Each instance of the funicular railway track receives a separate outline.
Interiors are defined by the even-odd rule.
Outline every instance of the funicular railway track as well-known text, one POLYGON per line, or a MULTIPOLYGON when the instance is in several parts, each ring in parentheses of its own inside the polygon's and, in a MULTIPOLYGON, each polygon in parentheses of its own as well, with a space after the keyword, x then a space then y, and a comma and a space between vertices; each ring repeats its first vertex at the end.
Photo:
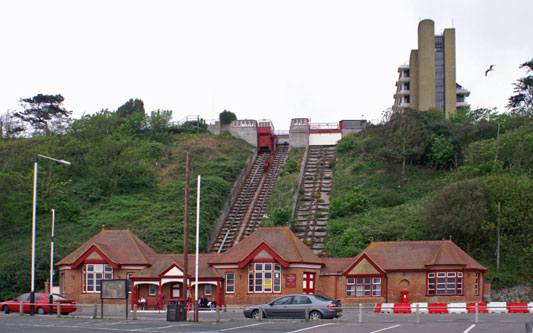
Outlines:
POLYGON ((219 253, 224 252, 258 228, 264 213, 273 188, 278 178, 280 169, 286 159, 288 151, 288 145, 280 145, 276 153, 266 152, 259 152, 238 196, 225 220, 223 225, 213 245, 212 250, 219 253), (265 163, 272 155, 273 162, 266 172, 264 167, 265 163))
POLYGON ((327 233, 326 227, 329 218, 328 211, 329 206, 333 172, 332 165, 335 158, 336 146, 310 146, 304 172, 304 176, 302 184, 303 193, 299 197, 296 210, 297 230, 296 235, 318 255, 323 251, 327 233))

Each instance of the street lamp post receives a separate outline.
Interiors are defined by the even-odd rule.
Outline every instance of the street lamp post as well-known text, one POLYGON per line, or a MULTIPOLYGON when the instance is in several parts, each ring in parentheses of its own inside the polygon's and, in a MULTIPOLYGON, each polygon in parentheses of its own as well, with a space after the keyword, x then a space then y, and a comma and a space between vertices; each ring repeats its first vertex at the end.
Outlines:
POLYGON ((34 171, 33 197, 32 225, 32 243, 31 266, 31 279, 30 302, 30 315, 34 315, 35 291, 35 242, 36 220, 36 210, 37 196, 38 162, 39 157, 51 160, 59 163, 66 166, 70 166, 72 164, 70 162, 53 158, 43 155, 39 154, 35 154, 34 171))
POLYGON ((55 213, 55 209, 51 209, 52 217, 51 241, 50 256, 50 269, 49 288, 49 292, 50 298, 49 296, 50 309, 49 313, 52 313, 53 309, 52 304, 53 306, 53 290, 52 292, 53 284, 53 264, 54 260, 53 256, 54 248, 54 241, 55 213))

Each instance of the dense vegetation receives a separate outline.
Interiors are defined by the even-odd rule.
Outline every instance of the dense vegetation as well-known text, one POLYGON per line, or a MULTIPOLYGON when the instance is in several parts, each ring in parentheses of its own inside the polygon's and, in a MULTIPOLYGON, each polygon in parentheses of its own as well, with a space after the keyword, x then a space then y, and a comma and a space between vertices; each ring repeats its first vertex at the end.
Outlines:
POLYGON ((52 126, 43 126, 31 136, 5 137, 0 140, 0 251, 0 300, 30 290, 30 269, 33 174, 35 153, 69 161, 72 165, 67 167, 39 157, 38 185, 36 265, 36 289, 42 289, 44 281, 48 281, 51 221, 50 208, 56 211, 55 263, 99 231, 104 224, 107 229, 128 228, 160 253, 181 253, 183 248, 184 193, 186 152, 190 152, 191 160, 190 200, 190 252, 194 249, 197 175, 201 175, 201 233, 200 248, 205 251, 213 223, 219 214, 238 174, 253 151, 253 147, 229 135, 214 136, 208 133, 204 124, 186 123, 175 127, 170 124, 171 112, 158 110, 146 115, 141 100, 131 100, 115 111, 103 110, 65 124, 59 133, 49 130, 52 126))
POLYGON ((497 114, 491 110, 461 110, 450 120, 443 119, 439 110, 425 112, 410 110, 400 114, 391 114, 387 120, 356 135, 344 137, 337 146, 338 153, 328 228, 328 242, 325 249, 329 256, 354 256, 368 245, 372 236, 377 240, 414 240, 447 238, 451 235, 455 241, 489 269, 487 277, 493 280, 496 287, 521 282, 529 282, 533 273, 533 111, 520 109, 509 113, 497 114), (499 232, 501 238, 499 270, 496 255, 499 232))

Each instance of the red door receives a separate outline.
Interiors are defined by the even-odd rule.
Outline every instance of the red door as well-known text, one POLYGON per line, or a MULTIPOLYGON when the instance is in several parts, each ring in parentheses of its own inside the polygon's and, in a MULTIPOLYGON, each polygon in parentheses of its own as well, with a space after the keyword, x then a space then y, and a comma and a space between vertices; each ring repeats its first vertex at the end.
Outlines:
POLYGON ((303 280, 302 278, 303 284, 303 293, 306 294, 314 294, 315 292, 315 273, 311 273, 305 272, 307 273, 303 273, 303 280))

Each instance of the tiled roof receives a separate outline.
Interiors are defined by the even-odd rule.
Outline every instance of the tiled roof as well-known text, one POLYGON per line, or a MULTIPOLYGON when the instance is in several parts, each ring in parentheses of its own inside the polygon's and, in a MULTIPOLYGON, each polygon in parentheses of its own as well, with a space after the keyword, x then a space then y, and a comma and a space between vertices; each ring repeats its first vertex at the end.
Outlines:
POLYGON ((215 264, 233 264, 241 262, 263 243, 274 251, 284 260, 290 263, 304 263, 323 264, 323 261, 310 249, 287 227, 261 227, 218 257, 213 259, 210 263, 215 264))
POLYGON ((349 257, 333 258, 327 257, 329 258, 322 258, 323 262, 324 262, 325 266, 321 268, 320 275, 322 275, 339 274, 345 271, 348 266, 354 262, 354 258, 353 257, 349 257))
POLYGON ((154 250, 128 230, 102 230, 74 251, 57 263, 56 266, 68 265, 72 265, 81 257, 93 246, 99 249, 105 255, 116 264, 126 264, 147 265, 151 264, 147 257, 148 256, 157 254, 154 250))
POLYGON ((447 266, 449 265, 462 266, 467 269, 473 269, 486 270, 486 268, 480 264, 450 240, 439 240, 435 241, 405 241, 383 242, 373 242, 354 259, 353 258, 352 263, 356 261, 365 252, 369 258, 386 271, 393 270, 415 270, 426 269, 431 266, 447 266))
MULTIPOLYGON (((183 254, 156 254, 148 257, 152 265, 133 275, 134 278, 147 278, 158 277, 175 264, 179 266, 182 270, 184 268, 183 261, 183 254)), ((216 270, 209 266, 208 262, 220 255, 218 254, 208 253, 199 255, 199 277, 204 278, 216 278, 220 277, 216 270)), ((187 272, 188 276, 195 277, 196 258, 195 254, 189 254, 188 259, 188 268, 187 272)))

